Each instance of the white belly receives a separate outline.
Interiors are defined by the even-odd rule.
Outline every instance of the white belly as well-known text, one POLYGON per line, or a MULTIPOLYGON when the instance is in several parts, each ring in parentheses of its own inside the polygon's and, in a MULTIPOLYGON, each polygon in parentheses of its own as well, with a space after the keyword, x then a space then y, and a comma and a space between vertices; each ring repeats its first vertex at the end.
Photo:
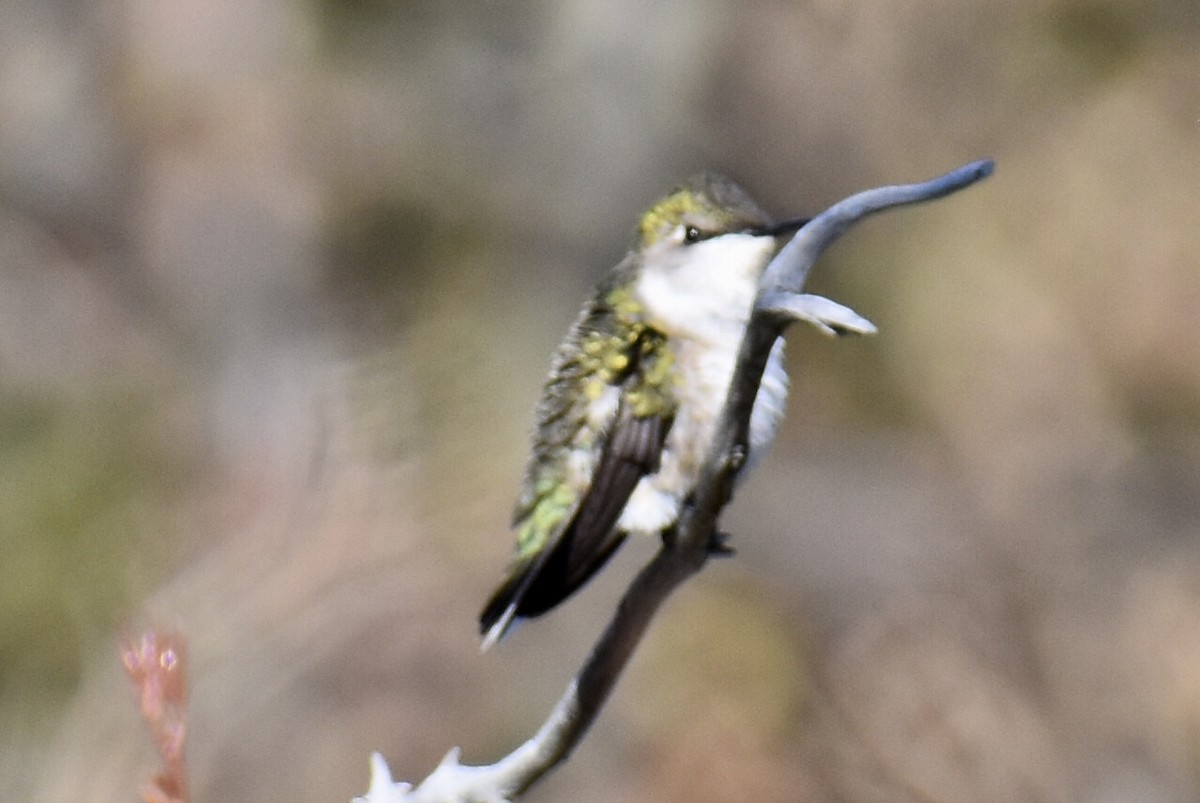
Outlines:
MULTIPOLYGON (((675 523, 685 499, 696 485, 710 450, 735 366, 740 340, 738 336, 729 349, 714 349, 711 344, 683 343, 678 347, 677 360, 681 375, 680 386, 690 391, 681 395, 673 424, 666 441, 658 472, 640 480, 618 522, 619 529, 630 532, 655 534, 675 523)), ((751 415, 748 460, 738 480, 747 475, 772 441, 785 408, 787 389, 787 378, 783 363, 784 344, 781 337, 773 347, 751 415)))

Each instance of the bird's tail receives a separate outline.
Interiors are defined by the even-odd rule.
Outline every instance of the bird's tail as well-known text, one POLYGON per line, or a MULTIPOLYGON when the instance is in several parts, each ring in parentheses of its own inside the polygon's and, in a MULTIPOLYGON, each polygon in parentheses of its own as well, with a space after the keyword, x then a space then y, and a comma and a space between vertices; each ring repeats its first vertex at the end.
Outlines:
POLYGON ((533 618, 548 612, 573 593, 604 565, 624 539, 624 533, 612 533, 600 550, 584 552, 572 549, 573 539, 565 536, 553 549, 515 564, 507 578, 493 594, 480 615, 480 631, 483 638, 482 649, 486 650, 499 641, 518 618, 533 618))

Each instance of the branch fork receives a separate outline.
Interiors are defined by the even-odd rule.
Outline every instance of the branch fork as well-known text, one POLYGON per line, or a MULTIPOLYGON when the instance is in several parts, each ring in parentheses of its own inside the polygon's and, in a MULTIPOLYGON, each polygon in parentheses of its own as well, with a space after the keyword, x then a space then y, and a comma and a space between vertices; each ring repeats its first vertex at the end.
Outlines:
POLYGON ((452 749, 430 776, 417 787, 393 780, 386 762, 378 753, 372 754, 370 791, 353 803, 510 803, 570 754, 594 720, 661 603, 682 582, 699 571, 710 556, 719 514, 732 497, 734 480, 746 451, 750 415, 771 347, 790 322, 803 320, 829 336, 876 333, 875 325, 848 308, 825 298, 801 292, 808 274, 820 255, 855 223, 881 210, 944 197, 991 175, 994 165, 990 159, 970 163, 925 182, 870 189, 852 196, 827 209, 798 231, 768 266, 764 274, 712 450, 691 504, 682 513, 674 538, 665 539, 661 549, 633 580, 610 622, 581 669, 537 733, 505 758, 489 766, 460 765, 458 748, 452 749))

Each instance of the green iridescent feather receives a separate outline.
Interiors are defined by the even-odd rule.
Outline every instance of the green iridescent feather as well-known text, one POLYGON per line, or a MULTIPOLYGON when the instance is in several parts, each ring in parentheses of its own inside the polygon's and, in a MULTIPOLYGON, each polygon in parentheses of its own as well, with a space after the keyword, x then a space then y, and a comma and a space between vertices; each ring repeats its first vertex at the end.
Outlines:
POLYGON ((553 541, 573 516, 587 488, 570 487, 566 462, 573 451, 593 450, 593 440, 606 436, 605 431, 588 433, 587 410, 610 386, 622 386, 621 401, 636 419, 656 415, 668 420, 675 411, 671 389, 673 353, 663 336, 644 322, 640 306, 629 290, 622 271, 618 271, 601 287, 555 356, 553 369, 536 412, 536 437, 523 488, 513 518, 517 533, 516 561, 518 565, 534 557, 553 541))

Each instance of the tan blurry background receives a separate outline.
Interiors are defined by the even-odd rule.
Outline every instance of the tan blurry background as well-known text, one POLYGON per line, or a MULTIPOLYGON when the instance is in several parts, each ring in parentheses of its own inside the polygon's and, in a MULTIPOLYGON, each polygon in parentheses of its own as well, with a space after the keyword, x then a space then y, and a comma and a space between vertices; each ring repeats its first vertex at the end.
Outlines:
POLYGON ((781 440, 725 517, 739 557, 714 564, 670 601, 589 738, 529 801, 1189 801, 1200 796, 1200 12, 1193 0, 1021 0, 1014 2, 411 3, 259 0, 8 0, 0 19, 0 801, 128 801, 156 763, 116 657, 117 636, 149 624, 182 630, 191 648, 190 778, 197 801, 342 800, 365 791, 368 752, 381 749, 399 778, 421 779, 454 744, 471 763, 493 761, 531 733, 556 699, 651 543, 633 545, 578 599, 481 657, 473 619, 509 555, 508 523, 536 395, 552 350, 593 282, 621 256, 638 210, 690 171, 724 169, 778 215, 809 213, 866 186, 926 178, 972 158, 995 156, 997 175, 960 196, 865 223, 821 261, 813 286, 877 322, 878 338, 832 343, 804 330, 789 335, 794 396, 781 440))

